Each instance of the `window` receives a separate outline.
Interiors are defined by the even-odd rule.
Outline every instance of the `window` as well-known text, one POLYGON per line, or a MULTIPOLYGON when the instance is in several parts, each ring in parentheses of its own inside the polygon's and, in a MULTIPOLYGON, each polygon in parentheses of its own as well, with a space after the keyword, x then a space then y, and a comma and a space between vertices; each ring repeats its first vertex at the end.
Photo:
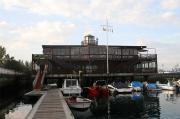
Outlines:
POLYGON ((129 55, 129 49, 122 49, 123 55, 129 55))
POLYGON ((71 49, 71 55, 79 55, 79 47, 74 47, 72 48, 71 49))
POLYGON ((68 87, 72 86, 76 86, 77 84, 77 80, 66 80, 66 86, 68 87))

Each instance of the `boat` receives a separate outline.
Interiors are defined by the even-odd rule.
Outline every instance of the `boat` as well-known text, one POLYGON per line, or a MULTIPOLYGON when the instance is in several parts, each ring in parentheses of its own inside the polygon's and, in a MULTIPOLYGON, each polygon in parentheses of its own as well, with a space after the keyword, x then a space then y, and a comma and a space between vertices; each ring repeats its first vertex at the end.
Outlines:
POLYGON ((70 96, 75 95, 80 95, 82 91, 82 90, 79 84, 78 79, 64 79, 64 82, 62 86, 62 89, 61 89, 64 95, 72 95, 70 96))
POLYGON ((160 87, 159 89, 156 83, 147 83, 146 87, 147 91, 161 91, 162 89, 160 87))
POLYGON ((66 101, 68 105, 71 109, 79 110, 80 111, 84 111, 88 109, 89 109, 89 108, 91 104, 91 100, 83 97, 72 96, 70 97, 65 98, 66 101))
POLYGON ((180 79, 176 81, 175 80, 174 84, 179 87, 180 87, 180 79))
POLYGON ((141 82, 137 81, 132 81, 129 87, 132 87, 133 89, 133 91, 142 91, 143 89, 143 84, 141 82))
POLYGON ((156 83, 157 87, 163 90, 172 90, 172 91, 176 90, 176 88, 174 84, 171 82, 169 80, 167 84, 161 84, 158 82, 156 83))
POLYGON ((105 80, 98 80, 94 82, 93 85, 94 86, 88 87, 88 96, 90 99, 101 98, 107 98, 109 95, 109 91, 105 80))
POLYGON ((108 84, 108 88, 111 94, 116 93, 131 93, 133 89, 134 88, 126 86, 120 85, 123 83, 120 83, 116 82, 118 83, 113 82, 112 84, 108 84))

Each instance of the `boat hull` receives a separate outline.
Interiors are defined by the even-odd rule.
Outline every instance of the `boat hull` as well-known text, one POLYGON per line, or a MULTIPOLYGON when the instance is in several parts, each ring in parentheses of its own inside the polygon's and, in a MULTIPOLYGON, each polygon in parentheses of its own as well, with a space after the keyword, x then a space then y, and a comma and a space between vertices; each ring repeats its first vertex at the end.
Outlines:
POLYGON ((69 88, 71 89, 65 88, 67 89, 62 89, 63 94, 66 95, 80 95, 81 93, 81 88, 69 88))
POLYGON ((161 86, 161 89, 164 90, 168 90, 173 91, 177 89, 173 86, 161 86))
POLYGON ((66 99, 67 103, 71 109, 80 110, 78 111, 83 111, 87 110, 90 106, 91 104, 91 100, 90 100, 86 98, 80 98, 78 97, 75 99, 70 98, 66 99))

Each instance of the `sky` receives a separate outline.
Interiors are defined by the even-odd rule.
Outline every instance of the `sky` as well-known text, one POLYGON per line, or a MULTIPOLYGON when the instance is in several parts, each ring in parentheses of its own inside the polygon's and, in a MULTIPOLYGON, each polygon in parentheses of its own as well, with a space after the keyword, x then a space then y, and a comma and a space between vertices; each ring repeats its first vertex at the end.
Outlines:
POLYGON ((99 40, 99 44, 104 45, 107 43, 106 34, 102 29, 102 25, 106 25, 106 21, 108 18, 109 25, 112 26, 113 32, 112 34, 110 31, 108 39, 109 45, 144 45, 150 48, 154 48, 150 51, 153 53, 153 49, 155 48, 158 55, 158 67, 169 70, 175 67, 175 65, 180 64, 180 0, 0 0, 0 45, 4 46, 9 54, 17 59, 31 61, 32 54, 42 54, 42 45, 77 45, 81 43, 84 35, 89 34, 96 36, 99 40))

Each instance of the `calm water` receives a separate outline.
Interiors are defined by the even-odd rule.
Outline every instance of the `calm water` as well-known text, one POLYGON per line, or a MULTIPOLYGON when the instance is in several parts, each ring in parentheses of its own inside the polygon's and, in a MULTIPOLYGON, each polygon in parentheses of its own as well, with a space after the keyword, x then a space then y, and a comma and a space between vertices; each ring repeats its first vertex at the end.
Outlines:
MULTIPOLYGON (((90 109, 86 111, 82 112, 72 110, 74 115, 76 119, 180 119, 180 94, 176 94, 175 92, 169 91, 164 91, 160 93, 147 93, 145 94, 137 93, 126 95, 120 95, 112 96, 108 99, 100 99, 95 102, 97 103, 94 103, 94 107, 90 112, 90 109), (109 108, 110 112, 109 116, 107 113, 109 108), (110 103, 108 103, 108 100, 109 100, 110 103)), ((0 97, 0 119, 24 119, 28 113, 29 113, 37 99, 29 101, 25 100, 21 97, 19 97, 12 100, 2 99, 0 97)))
POLYGON ((12 82, 11 82, 4 86, 0 88, 0 119, 24 119, 28 113, 29 113, 36 101, 37 101, 38 97, 31 99, 27 98, 27 99, 24 98, 24 94, 30 91, 32 86, 31 85, 33 84, 26 81, 16 80, 12 82))
POLYGON ((109 102, 105 99, 101 99, 103 103, 96 102, 94 107, 90 112, 90 109, 84 112, 80 112, 73 110, 72 110, 74 114, 76 119, 180 119, 180 92, 178 95, 176 92, 170 91, 164 91, 160 93, 145 93, 147 94, 136 93, 129 95, 120 95, 112 96, 108 99, 110 103, 106 103, 109 102), (107 113, 109 108, 110 114, 107 113))

